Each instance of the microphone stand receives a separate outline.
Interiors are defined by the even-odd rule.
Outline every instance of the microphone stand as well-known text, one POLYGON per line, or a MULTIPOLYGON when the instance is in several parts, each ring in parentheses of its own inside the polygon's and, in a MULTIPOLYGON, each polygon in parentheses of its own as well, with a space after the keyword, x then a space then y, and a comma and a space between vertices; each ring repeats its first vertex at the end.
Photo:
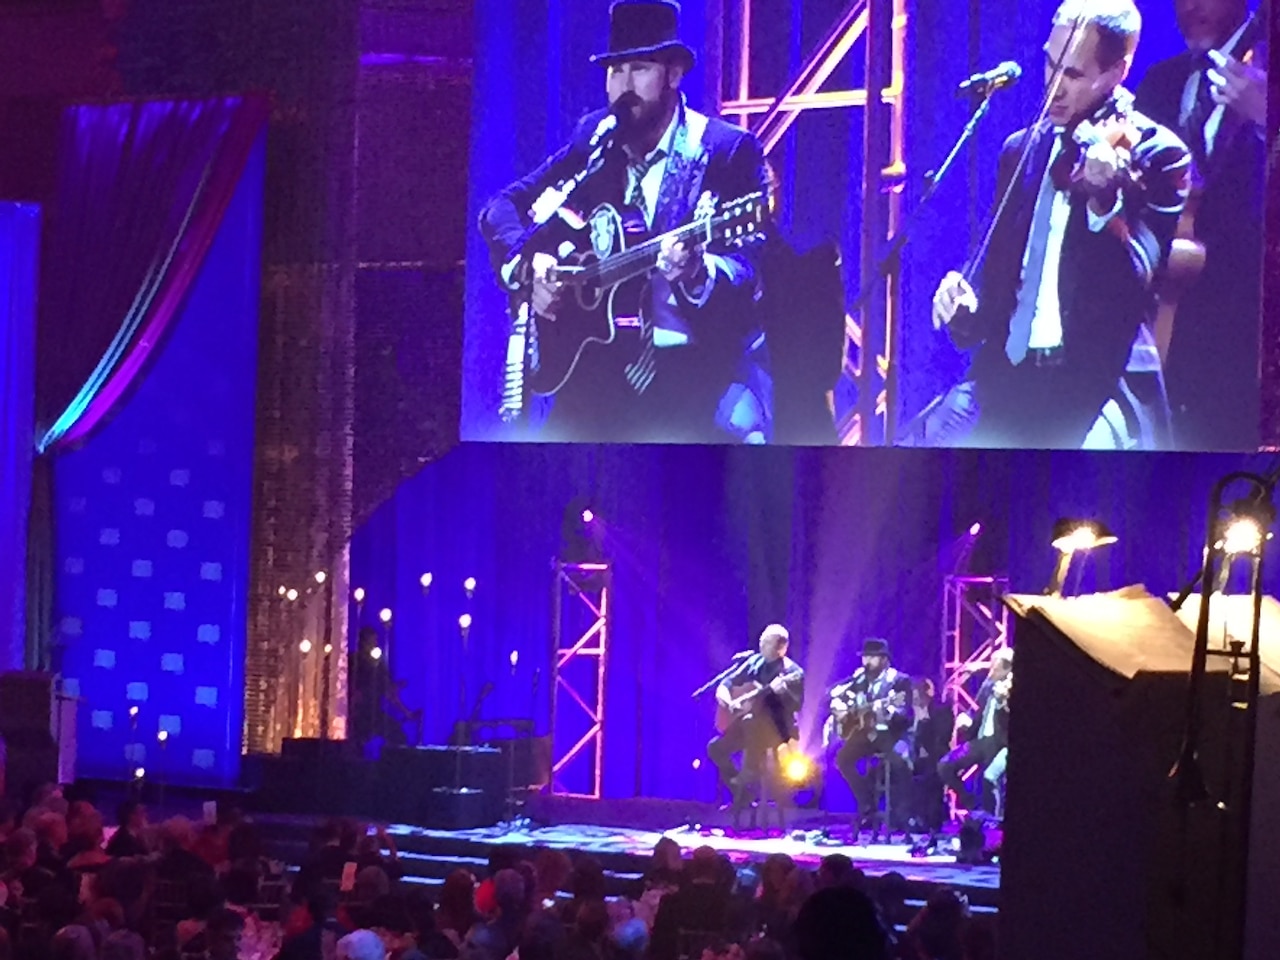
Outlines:
POLYGON ((693 691, 690 698, 695 699, 711 689, 717 686, 724 680, 738 670, 743 661, 739 660, 734 662, 727 668, 693 691))

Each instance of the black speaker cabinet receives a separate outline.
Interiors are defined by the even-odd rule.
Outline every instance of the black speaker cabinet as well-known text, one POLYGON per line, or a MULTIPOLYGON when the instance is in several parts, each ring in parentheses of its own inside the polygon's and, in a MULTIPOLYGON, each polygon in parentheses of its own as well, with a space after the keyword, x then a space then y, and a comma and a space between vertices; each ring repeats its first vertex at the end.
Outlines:
MULTIPOLYGON (((1000 945, 1002 958, 1048 960, 1205 960, 1226 956, 1257 960, 1280 957, 1280 912, 1271 905, 1280 881, 1280 688, 1272 669, 1264 667, 1256 749, 1247 872, 1228 854, 1245 824, 1234 803, 1225 812, 1213 802, 1188 806, 1178 801, 1170 775, 1182 741, 1194 634, 1160 600, 1139 592, 1074 598, 1010 597, 1007 601, 1017 616, 1002 866, 1000 945), (1244 944, 1225 939, 1247 906, 1244 944)), ((1223 673, 1210 674, 1205 690, 1222 706, 1205 711, 1200 755, 1207 778, 1216 785, 1226 781, 1226 763, 1242 754, 1238 721, 1233 728, 1223 673)))

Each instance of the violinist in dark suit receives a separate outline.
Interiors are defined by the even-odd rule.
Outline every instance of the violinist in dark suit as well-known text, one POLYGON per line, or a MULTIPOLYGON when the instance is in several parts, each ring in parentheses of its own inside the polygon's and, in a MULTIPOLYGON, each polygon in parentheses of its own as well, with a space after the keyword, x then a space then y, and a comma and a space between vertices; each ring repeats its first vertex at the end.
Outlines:
POLYGON ((1266 154, 1267 87, 1264 12, 1250 16, 1248 0, 1172 0, 1188 50, 1151 66, 1136 89, 1137 109, 1177 131, 1193 152, 1194 189, 1183 222, 1203 248, 1204 258, 1201 270, 1187 273, 1176 256, 1170 260, 1171 281, 1183 273, 1188 286, 1177 301, 1165 367, 1178 446, 1190 449, 1252 449, 1258 445, 1258 366, 1266 154))
POLYGON ((910 749, 909 760, 912 772, 911 818, 926 829, 935 830, 941 828, 943 816, 943 784, 938 772, 939 763, 949 751, 954 725, 954 711, 951 705, 936 698, 934 681, 928 678, 921 677, 913 680, 911 722, 908 738, 910 749))
MULTIPOLYGON (((639 209, 650 234, 663 234, 692 220, 702 199, 729 202, 767 189, 762 145, 747 131, 689 108, 681 91, 682 80, 694 64, 694 52, 678 38, 679 5, 669 0, 624 0, 611 6, 609 51, 591 58, 604 68, 609 106, 583 117, 566 146, 529 175, 504 189, 483 208, 479 223, 501 283, 513 291, 529 288, 536 327, 555 323, 571 292, 552 275, 566 244, 582 243, 570 221, 589 222, 593 249, 602 235, 617 228, 590 215, 602 204, 639 209), (568 198, 569 216, 551 218, 534 248, 517 255, 516 247, 530 220, 530 210, 587 165, 593 134, 611 113, 620 118, 599 166, 568 198)), ((755 302, 758 293, 755 254, 748 250, 718 255, 694 243, 664 241, 634 324, 618 331, 613 344, 589 344, 578 366, 555 396, 543 437, 552 440, 670 442, 766 442, 769 433, 771 399, 755 302)))
POLYGON ((994 652, 987 677, 976 696, 977 712, 975 718, 963 713, 956 717, 956 729, 964 741, 944 757, 938 767, 938 773, 944 785, 955 792, 958 806, 971 811, 980 805, 981 797, 968 793, 960 775, 975 765, 983 775, 1008 744, 1009 703, 1013 679, 1013 650, 1006 647, 994 652))
MULTIPOLYGON (((1177 135, 1132 109, 1132 96, 1123 86, 1138 41, 1141 19, 1131 0, 1070 0, 1058 9, 1046 48, 1046 78, 1051 85, 1046 121, 1011 135, 1000 154, 998 196, 1009 200, 995 222, 978 292, 958 271, 946 274, 933 299, 933 320, 960 348, 975 350, 966 385, 951 392, 916 443, 996 447, 1123 448, 1156 431, 1142 420, 1142 411, 1160 411, 1162 396, 1147 404, 1123 404, 1120 384, 1155 308, 1153 281, 1166 257, 1187 192, 1189 157, 1177 135), (956 434, 929 436, 932 429, 956 434)), ((1159 370, 1153 343, 1145 358, 1159 370)))

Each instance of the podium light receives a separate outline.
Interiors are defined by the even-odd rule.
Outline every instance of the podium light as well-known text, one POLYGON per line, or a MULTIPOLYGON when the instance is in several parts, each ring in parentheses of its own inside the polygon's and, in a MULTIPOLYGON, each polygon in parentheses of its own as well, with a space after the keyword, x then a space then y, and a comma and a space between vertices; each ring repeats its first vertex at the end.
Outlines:
POLYGON ((167 740, 169 736, 168 731, 164 730, 160 730, 157 735, 157 739, 159 743, 164 744, 167 740))
POLYGON ((419 581, 422 588, 425 591, 429 590, 433 582, 433 574, 430 572, 425 572, 420 576, 419 581))
POLYGON ((327 581, 327 573, 322 570, 317 572, 314 576, 316 583, 322 585, 327 581))
POLYGON ((312 642, 308 639, 303 639, 299 645, 300 652, 305 655, 310 653, 313 648, 312 642))
POLYGON ((476 577, 468 577, 463 581, 464 590, 468 599, 471 599, 474 595, 477 585, 476 577))
POLYGON ((362 604, 366 596, 366 591, 360 587, 356 587, 352 594, 353 598, 357 604, 362 604))
POLYGON ((381 660, 383 653, 381 646, 376 646, 370 649, 369 654, 370 658, 376 661, 381 660))
POLYGON ((295 602, 298 598, 299 594, 296 588, 290 588, 286 594, 286 599, 291 602, 295 602))
POLYGON ((1060 519, 1054 524, 1052 545, 1059 553, 1053 576, 1045 594, 1053 596, 1061 596, 1063 587, 1072 560, 1077 553, 1090 551, 1099 547, 1117 543, 1118 537, 1101 521, 1082 519, 1060 519))
POLYGON ((392 612, 390 608, 383 608, 379 613, 379 618, 383 624, 391 623, 392 618, 392 612))

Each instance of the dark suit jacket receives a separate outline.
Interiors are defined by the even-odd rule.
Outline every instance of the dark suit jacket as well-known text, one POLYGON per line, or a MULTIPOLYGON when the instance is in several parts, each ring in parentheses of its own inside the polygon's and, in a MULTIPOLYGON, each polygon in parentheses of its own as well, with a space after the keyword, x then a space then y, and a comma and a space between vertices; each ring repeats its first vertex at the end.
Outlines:
MULTIPOLYGON (((1206 246, 1206 263, 1197 283, 1180 301, 1167 369, 1173 408, 1189 407, 1177 423, 1180 444, 1204 448, 1238 449, 1256 444, 1256 391, 1262 263, 1266 153, 1265 130, 1227 109, 1207 169, 1199 172, 1205 181, 1195 223, 1197 236, 1206 246)), ((1136 89, 1137 108, 1160 123, 1185 134, 1179 127, 1182 98, 1188 79, 1197 68, 1191 53, 1184 53, 1151 66, 1136 89)))
MULTIPOLYGON (((705 189, 724 202, 767 188, 762 147, 751 133, 716 118, 708 118, 700 149, 705 153, 705 172, 683 178, 669 159, 654 218, 654 233, 665 232, 690 221, 699 196, 705 189)), ((480 214, 479 227, 488 245, 495 271, 511 259, 513 249, 529 222, 528 210, 540 195, 585 167, 591 135, 607 112, 602 109, 585 116, 577 125, 569 143, 527 176, 506 187, 487 203, 480 214)), ((754 307, 757 277, 755 252, 751 248, 727 257, 735 265, 736 283, 718 276, 711 298, 700 309, 678 293, 675 301, 699 345, 731 366, 741 358, 745 338, 759 326, 754 307)), ((626 187, 626 161, 621 149, 610 150, 603 168, 583 182, 567 203, 584 217, 602 203, 622 204, 626 187)), ((550 222, 531 251, 554 252, 570 234, 557 217, 550 222)), ((717 369, 712 377, 725 372, 717 369)))
POLYGON ((914 712, 912 712, 913 727, 911 741, 911 755, 918 772, 933 770, 938 762, 950 750, 950 742, 954 725, 954 711, 949 704, 936 700, 930 704, 928 717, 918 722, 914 722, 914 712))
MULTIPOLYGON (((969 739, 975 739, 979 737, 985 712, 989 701, 993 695, 994 681, 989 678, 983 682, 976 697, 977 709, 973 716, 973 724, 969 731, 969 739)), ((1008 732, 1009 710, 997 708, 994 715, 994 730, 992 737, 1003 745, 1007 744, 1008 732)))
MULTIPOLYGON (((1140 185, 1123 190, 1120 212, 1102 232, 1091 232, 1084 195, 1074 195, 1062 248, 1058 279, 1064 347, 1063 395, 1056 400, 1067 428, 1045 442, 1047 446, 1078 446, 1123 374, 1139 326, 1154 311, 1153 277, 1166 257, 1186 196, 1189 159, 1185 146, 1174 133, 1136 112, 1130 117, 1140 136, 1132 160, 1142 172, 1140 185)), ((960 349, 977 348, 970 376, 979 389, 980 403, 1016 411, 1020 397, 1006 389, 1012 370, 1004 351, 1021 281, 1022 262, 1032 226, 1032 215, 1053 144, 1054 132, 1048 124, 1015 132, 1005 143, 1000 156, 997 198, 1012 184, 1010 200, 996 224, 981 276, 978 312, 958 314, 948 329, 960 349), (1018 182, 1013 179, 1020 150, 1030 137, 1030 155, 1018 182)))

